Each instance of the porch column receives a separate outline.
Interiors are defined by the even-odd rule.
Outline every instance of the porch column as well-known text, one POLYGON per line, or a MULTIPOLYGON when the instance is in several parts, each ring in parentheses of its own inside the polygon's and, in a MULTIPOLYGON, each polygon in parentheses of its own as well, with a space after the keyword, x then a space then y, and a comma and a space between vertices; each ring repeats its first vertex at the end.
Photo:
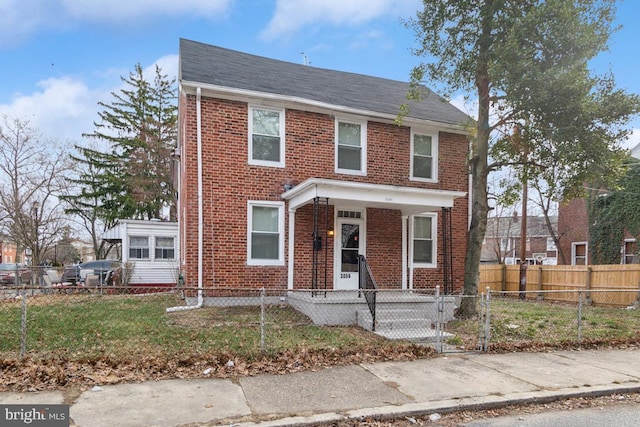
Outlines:
POLYGON ((408 216, 406 215, 401 216, 402 222, 402 289, 404 290, 408 289, 408 278, 407 274, 408 264, 408 237, 407 233, 408 227, 408 216))
POLYGON ((290 208, 288 211, 289 215, 288 240, 288 289, 293 291, 294 285, 294 263, 295 241, 295 216, 296 210, 290 208))

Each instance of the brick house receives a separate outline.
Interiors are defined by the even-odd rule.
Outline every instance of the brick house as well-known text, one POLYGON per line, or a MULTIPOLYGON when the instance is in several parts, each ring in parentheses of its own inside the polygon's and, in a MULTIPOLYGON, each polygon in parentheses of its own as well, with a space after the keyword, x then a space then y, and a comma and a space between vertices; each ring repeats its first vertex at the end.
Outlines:
POLYGON ((468 137, 464 124, 469 117, 430 91, 421 103, 413 103, 400 126, 395 121, 409 89, 408 83, 278 61, 183 39, 180 43, 179 98, 179 223, 181 270, 187 285, 210 289, 248 288, 289 289, 358 289, 358 255, 364 256, 379 287, 399 289, 430 288, 449 282, 449 292, 462 289, 468 220, 468 137))
MULTIPOLYGON (((585 198, 578 198, 559 204, 558 229, 561 250, 564 254, 564 260, 559 257, 558 264, 577 265, 588 265, 592 263, 589 245, 589 218, 587 206, 587 202, 585 198)), ((626 264, 638 263, 638 248, 636 239, 627 232, 624 241, 620 242, 621 248, 620 264, 626 264)), ((640 160, 640 143, 631 150, 630 154, 633 159, 640 160)), ((606 195, 606 191, 602 189, 601 194, 606 195)))
MULTIPOLYGON (((521 241, 522 217, 515 212, 512 216, 498 216, 488 217, 487 228, 482 246, 481 262, 488 264, 501 264, 512 265, 519 264, 521 259, 521 241)), ((526 248, 525 259, 529 264, 557 265, 557 250, 553 238, 548 231, 544 216, 527 216, 526 248)), ((557 231, 557 216, 549 216, 552 227, 557 231)))

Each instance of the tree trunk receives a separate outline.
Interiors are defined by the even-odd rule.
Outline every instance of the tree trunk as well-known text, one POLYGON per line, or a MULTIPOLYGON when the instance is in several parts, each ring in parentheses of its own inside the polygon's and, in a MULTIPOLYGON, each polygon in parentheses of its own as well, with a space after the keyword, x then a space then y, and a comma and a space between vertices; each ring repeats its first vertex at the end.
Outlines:
POLYGON ((491 127, 489 122, 490 102, 490 85, 487 55, 490 42, 490 34, 491 18, 488 13, 484 14, 482 25, 482 35, 478 45, 478 62, 476 74, 476 84, 478 92, 478 105, 477 138, 472 150, 473 156, 470 161, 470 172, 472 176, 471 213, 471 221, 468 236, 465 264, 463 297, 460 306, 457 311, 457 316, 461 318, 467 318, 475 316, 477 311, 476 305, 479 283, 479 275, 482 243, 486 233, 488 210, 487 188, 488 172, 488 152, 491 127))

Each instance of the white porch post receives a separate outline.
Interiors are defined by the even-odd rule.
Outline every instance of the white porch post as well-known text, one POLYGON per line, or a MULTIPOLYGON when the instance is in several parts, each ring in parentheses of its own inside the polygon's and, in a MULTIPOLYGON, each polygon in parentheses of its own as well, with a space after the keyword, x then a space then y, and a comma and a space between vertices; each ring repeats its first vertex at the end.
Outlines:
POLYGON ((408 226, 408 216, 403 214, 402 219, 402 289, 405 290, 408 288, 407 278, 408 260, 408 240, 407 236, 408 226))
POLYGON ((289 216, 288 239, 288 289, 293 291, 294 285, 294 263, 295 241, 295 209, 288 209, 289 216))

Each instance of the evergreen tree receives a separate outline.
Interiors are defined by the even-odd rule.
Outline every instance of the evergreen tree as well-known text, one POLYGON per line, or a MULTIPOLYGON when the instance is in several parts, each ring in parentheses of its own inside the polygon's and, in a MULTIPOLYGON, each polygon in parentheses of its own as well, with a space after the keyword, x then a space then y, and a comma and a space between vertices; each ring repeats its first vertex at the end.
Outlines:
POLYGON ((99 247, 99 228, 107 229, 113 226, 118 219, 150 219, 171 217, 175 209, 175 193, 171 185, 170 167, 171 155, 176 143, 177 133, 177 112, 175 88, 175 79, 169 80, 156 65, 154 80, 150 82, 145 79, 141 65, 137 64, 127 78, 121 77, 125 87, 118 92, 112 93, 113 99, 112 103, 98 102, 103 109, 99 114, 100 121, 94 122, 94 131, 83 136, 95 142, 97 146, 106 146, 105 150, 77 145, 78 154, 71 157, 79 164, 79 175, 71 180, 77 186, 77 191, 64 197, 69 204, 68 212, 76 214, 83 220, 85 227, 92 234, 97 252, 104 256, 105 246, 99 247))

